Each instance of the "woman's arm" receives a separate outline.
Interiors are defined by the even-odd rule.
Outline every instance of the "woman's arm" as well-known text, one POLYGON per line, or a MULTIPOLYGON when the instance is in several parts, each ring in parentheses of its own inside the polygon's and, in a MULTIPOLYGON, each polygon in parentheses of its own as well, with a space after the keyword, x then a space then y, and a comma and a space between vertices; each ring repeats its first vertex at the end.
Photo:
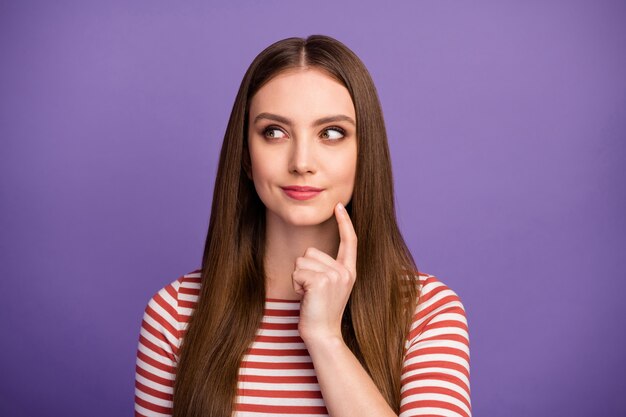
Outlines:
MULTIPOLYGON (((336 260, 320 250, 308 248, 304 255, 296 260, 296 267, 292 275, 295 291, 303 296, 300 313, 299 331, 312 359, 324 401, 329 412, 334 417, 363 416, 381 417, 395 415, 370 377, 344 342, 341 333, 341 318, 356 278, 357 237, 347 212, 340 203, 334 209, 339 228, 340 244, 336 260)), ((421 297, 406 346, 407 350, 403 366, 400 417, 419 415, 471 417, 469 394, 469 344, 464 310, 459 298, 454 292, 433 277, 429 277, 422 287, 421 297)))
POLYGON ((177 287, 179 280, 162 289, 150 299, 143 316, 137 353, 135 380, 135 417, 172 417, 173 391, 177 361, 176 356, 179 344, 179 323, 177 311, 177 287))
POLYGON ((465 311, 462 302, 455 292, 434 277, 429 275, 423 282, 420 300, 407 343, 408 347, 403 364, 400 417, 405 417, 417 415, 456 416, 471 417, 470 384, 469 380, 470 370, 469 336, 465 311))
MULTIPOLYGON (((440 416, 471 417, 471 409, 469 383, 469 344, 467 324, 464 308, 458 296, 444 284, 432 277, 427 279, 423 291, 422 303, 418 308, 410 334, 402 374, 400 417, 419 416, 440 416)), ((323 397, 330 415, 334 417, 351 416, 395 416, 376 386, 342 339, 333 336, 307 341, 307 347, 312 358, 323 397)))
POLYGON ((397 416, 389 406, 373 381, 341 338, 333 337, 329 337, 318 340, 306 342, 307 348, 312 359, 320 388, 325 404, 330 416, 337 417, 357 416, 362 417, 388 417, 397 416))

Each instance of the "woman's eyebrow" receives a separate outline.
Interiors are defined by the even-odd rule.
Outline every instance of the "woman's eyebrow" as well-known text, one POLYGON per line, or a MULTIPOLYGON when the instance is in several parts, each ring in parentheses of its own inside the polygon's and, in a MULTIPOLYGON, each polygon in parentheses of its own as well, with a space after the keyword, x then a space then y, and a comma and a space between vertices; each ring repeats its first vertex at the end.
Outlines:
MULTIPOLYGON (((326 123, 340 121, 346 121, 356 126, 354 120, 348 116, 344 115, 334 115, 321 118, 317 120, 313 121, 311 127, 315 127, 326 123)), ((293 126, 293 122, 289 119, 285 117, 270 113, 264 112, 257 115, 254 120, 255 125, 261 119, 273 120, 280 122, 289 126, 293 126)))

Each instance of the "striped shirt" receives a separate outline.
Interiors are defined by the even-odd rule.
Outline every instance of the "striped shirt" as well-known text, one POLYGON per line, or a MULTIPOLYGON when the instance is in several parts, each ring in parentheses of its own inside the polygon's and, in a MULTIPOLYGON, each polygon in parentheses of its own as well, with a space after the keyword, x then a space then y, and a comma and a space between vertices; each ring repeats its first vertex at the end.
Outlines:
MULTIPOLYGON (((471 417, 469 370, 469 339, 465 310, 457 294, 432 275, 419 273, 422 296, 416 310, 410 331, 405 343, 406 351, 402 368, 400 417, 419 416, 456 416, 471 417)), ((261 325, 252 344, 243 358, 239 371, 238 387, 234 416, 241 417, 296 416, 300 417, 328 415, 310 356, 298 332, 300 302, 267 298, 261 325)), ((195 308, 201 285, 200 269, 181 277, 163 288, 150 299, 143 315, 137 352, 135 386, 135 416, 164 417, 172 415, 173 387, 179 348, 190 316, 195 308)))

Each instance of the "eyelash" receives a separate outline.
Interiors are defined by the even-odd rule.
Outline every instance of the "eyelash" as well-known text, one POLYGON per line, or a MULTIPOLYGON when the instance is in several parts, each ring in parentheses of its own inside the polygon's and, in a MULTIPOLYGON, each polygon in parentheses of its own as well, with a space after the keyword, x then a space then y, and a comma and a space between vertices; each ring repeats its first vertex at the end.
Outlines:
MULTIPOLYGON (((331 142, 338 142, 344 139, 346 135, 346 131, 343 129, 337 126, 331 126, 326 128, 322 131, 333 130, 334 130, 340 133, 343 137, 336 139, 325 139, 326 141, 331 142)), ((262 130, 262 133, 264 137, 271 141, 281 139, 279 138, 275 138, 269 137, 267 136, 268 132, 275 130, 282 130, 280 127, 271 125, 262 130)))

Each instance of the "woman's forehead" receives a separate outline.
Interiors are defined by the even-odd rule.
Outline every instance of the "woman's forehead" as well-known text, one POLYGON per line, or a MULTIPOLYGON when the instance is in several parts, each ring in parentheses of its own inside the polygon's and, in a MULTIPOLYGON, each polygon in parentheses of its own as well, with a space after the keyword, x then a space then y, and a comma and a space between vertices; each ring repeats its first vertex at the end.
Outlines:
POLYGON ((345 86, 322 71, 315 69, 287 71, 276 76, 262 86, 252 98, 250 105, 250 115, 253 121, 259 113, 268 113, 280 115, 297 123, 303 123, 308 124, 315 120, 332 115, 344 114, 355 120, 355 109, 349 92, 345 86))

